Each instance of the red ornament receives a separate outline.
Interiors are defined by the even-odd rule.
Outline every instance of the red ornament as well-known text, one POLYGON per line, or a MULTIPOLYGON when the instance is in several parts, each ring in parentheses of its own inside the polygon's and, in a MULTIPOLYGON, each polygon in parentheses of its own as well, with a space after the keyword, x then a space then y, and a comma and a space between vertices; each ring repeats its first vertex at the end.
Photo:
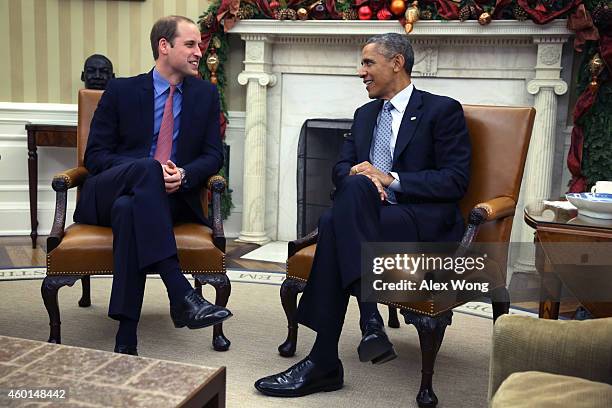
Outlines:
POLYGON ((280 3, 278 1, 274 0, 269 3, 269 5, 270 9, 275 10, 276 10, 280 7, 280 3))
POLYGON ((391 19, 392 15, 392 14, 386 7, 379 10, 376 15, 378 20, 387 20, 391 19))
POLYGON ((362 6, 358 9, 358 16, 360 20, 370 20, 372 17, 372 11, 370 7, 366 5, 362 6))

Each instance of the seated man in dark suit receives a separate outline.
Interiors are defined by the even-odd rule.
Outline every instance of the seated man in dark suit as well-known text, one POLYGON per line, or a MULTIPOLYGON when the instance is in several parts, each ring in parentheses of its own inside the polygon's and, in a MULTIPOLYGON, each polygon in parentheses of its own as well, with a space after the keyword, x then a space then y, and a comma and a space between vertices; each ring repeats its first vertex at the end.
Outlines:
POLYGON ((119 321, 115 350, 120 353, 137 354, 137 326, 141 309, 147 272, 159 273, 168 291, 171 317, 176 327, 203 328, 220 322, 232 316, 229 310, 209 303, 196 292, 181 272, 178 260, 173 224, 178 221, 198 222, 210 226, 210 222, 203 214, 199 196, 202 185, 222 167, 223 158, 219 127, 219 99, 216 87, 197 78, 200 58, 200 33, 195 23, 185 17, 171 16, 156 21, 151 32, 151 43, 156 65, 151 72, 134 77, 110 80, 92 120, 84 161, 90 175, 84 183, 74 217, 76 222, 113 227, 114 276, 108 316, 119 321))
POLYGON ((257 380, 255 387, 262 393, 273 396, 296 397, 322 391, 331 391, 343 387, 343 369, 338 354, 338 344, 350 294, 357 296, 360 312, 360 324, 363 337, 357 349, 361 362, 384 363, 397 356, 384 330, 383 323, 375 302, 366 302, 361 295, 361 244, 365 242, 449 242, 461 240, 465 225, 457 203, 467 191, 471 152, 469 138, 461 105, 455 100, 416 89, 411 82, 411 72, 414 61, 413 51, 405 35, 390 33, 372 37, 363 48, 359 74, 372 101, 356 110, 350 137, 345 140, 338 161, 333 170, 333 179, 336 189, 333 208, 320 217, 318 242, 311 273, 297 311, 298 322, 318 332, 311 353, 306 358, 283 372, 257 380))

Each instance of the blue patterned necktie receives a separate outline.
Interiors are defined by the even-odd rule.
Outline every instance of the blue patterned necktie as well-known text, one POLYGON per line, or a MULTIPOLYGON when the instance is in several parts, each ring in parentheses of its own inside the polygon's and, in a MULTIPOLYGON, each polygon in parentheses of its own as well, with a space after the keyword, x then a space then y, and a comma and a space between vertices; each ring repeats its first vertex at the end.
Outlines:
MULTIPOLYGON (((376 132, 372 154, 372 164, 385 174, 390 172, 392 168, 392 163, 393 159, 390 146, 392 135, 392 121, 391 110, 394 108, 390 101, 386 101, 383 106, 376 132)), ((396 202, 394 192, 387 188, 385 190, 389 201, 396 202)))

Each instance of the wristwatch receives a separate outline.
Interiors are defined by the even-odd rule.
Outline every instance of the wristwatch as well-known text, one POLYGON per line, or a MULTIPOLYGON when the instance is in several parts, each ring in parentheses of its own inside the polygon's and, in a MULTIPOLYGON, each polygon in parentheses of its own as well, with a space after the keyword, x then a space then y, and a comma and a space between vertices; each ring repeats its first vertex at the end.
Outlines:
POLYGON ((184 186, 186 182, 186 173, 184 169, 179 167, 177 167, 177 169, 179 172, 181 176, 181 186, 184 186))

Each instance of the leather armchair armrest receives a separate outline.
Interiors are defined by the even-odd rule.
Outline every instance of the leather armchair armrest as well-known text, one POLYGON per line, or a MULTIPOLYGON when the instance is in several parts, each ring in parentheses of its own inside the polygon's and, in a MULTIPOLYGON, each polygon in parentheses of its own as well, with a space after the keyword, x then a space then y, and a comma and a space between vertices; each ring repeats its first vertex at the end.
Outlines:
POLYGON ((484 220, 480 223, 499 219, 514 215, 516 206, 516 202, 511 198, 503 196, 499 197, 477 204, 472 211, 484 211, 484 220))
POLYGON ((480 227, 484 223, 502 219, 509 216, 513 216, 515 212, 516 203, 512 198, 503 196, 476 204, 470 212, 468 219, 468 224, 460 245, 461 251, 465 251, 469 247, 476 236, 480 227))
POLYGON ((80 186, 83 182, 89 173, 85 167, 76 167, 57 174, 53 178, 52 187, 56 192, 65 191, 71 188, 80 186))
POLYGON ((503 382, 511 373, 526 371, 540 371, 555 374, 579 377, 584 379, 612 384, 612 349, 609 342, 612 337, 612 318, 580 321, 564 321, 540 319, 525 316, 503 315, 495 321, 492 346, 489 375, 489 401, 503 382))
POLYGON ((49 235, 47 239, 47 252, 50 252, 59 245, 64 235, 67 207, 67 193, 70 188, 76 187, 81 185, 89 173, 85 167, 76 167, 57 174, 54 177, 52 181, 52 187, 56 192, 56 200, 53 224, 49 235))
POLYGON ((214 245, 222 251, 225 252, 226 244, 223 227, 221 211, 221 196, 226 188, 227 184, 226 180, 221 175, 215 175, 208 178, 207 187, 212 192, 212 217, 213 241, 214 245))
POLYGON ((293 241, 288 242, 288 257, 292 256, 300 250, 308 246, 316 243, 318 238, 318 229, 315 230, 303 237, 293 241))

